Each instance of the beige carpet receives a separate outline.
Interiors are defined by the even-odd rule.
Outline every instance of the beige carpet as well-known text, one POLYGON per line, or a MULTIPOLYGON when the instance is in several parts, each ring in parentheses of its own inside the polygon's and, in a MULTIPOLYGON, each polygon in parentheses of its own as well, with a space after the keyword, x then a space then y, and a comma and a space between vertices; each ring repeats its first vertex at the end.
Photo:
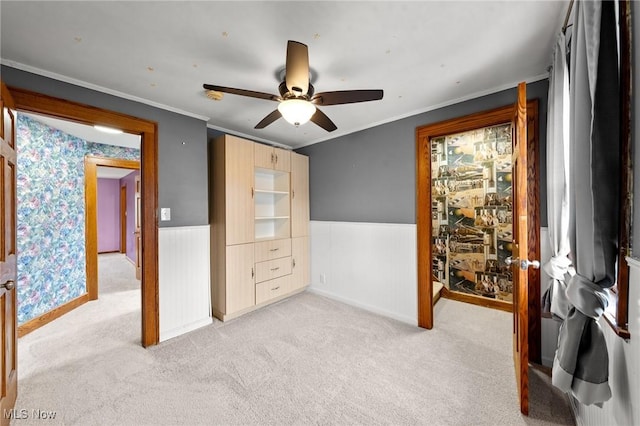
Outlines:
POLYGON ((548 384, 547 377, 532 370, 531 415, 527 418, 519 414, 511 352, 511 316, 506 313, 443 299, 436 306, 436 329, 426 331, 306 292, 228 323, 218 322, 146 350, 140 347, 140 296, 131 265, 119 255, 100 256, 100 300, 87 304, 19 340, 19 386, 18 409, 56 411, 56 417, 44 423, 31 417, 13 424, 153 425, 157 424, 328 425, 521 425, 573 424, 567 400, 548 384))

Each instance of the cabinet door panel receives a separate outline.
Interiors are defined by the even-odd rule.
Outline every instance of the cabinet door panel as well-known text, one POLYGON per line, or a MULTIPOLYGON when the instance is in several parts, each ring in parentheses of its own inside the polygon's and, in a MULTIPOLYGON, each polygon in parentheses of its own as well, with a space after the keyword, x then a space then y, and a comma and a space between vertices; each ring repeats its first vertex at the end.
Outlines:
POLYGON ((291 236, 296 237, 307 236, 309 224, 309 161, 307 156, 302 155, 295 153, 291 153, 291 236))
POLYGON ((309 238, 307 237, 292 238, 292 261, 291 290, 296 290, 307 286, 310 282, 309 247, 309 238))
POLYGON ((275 159, 274 154, 273 147, 258 143, 254 143, 255 157, 255 167, 270 169, 274 169, 274 161, 275 159))
POLYGON ((274 148, 274 152, 275 158, 274 168, 277 170, 289 172, 291 169, 291 152, 283 149, 278 148, 274 148))
POLYGON ((254 242, 254 202, 253 197, 254 163, 254 147, 252 142, 233 137, 228 135, 225 140, 225 156, 226 164, 225 181, 226 203, 226 244, 230 245, 254 242))
POLYGON ((253 244, 237 245, 226 247, 227 262, 226 267, 227 271, 226 282, 226 314, 228 315, 255 305, 254 258, 254 248, 253 244))

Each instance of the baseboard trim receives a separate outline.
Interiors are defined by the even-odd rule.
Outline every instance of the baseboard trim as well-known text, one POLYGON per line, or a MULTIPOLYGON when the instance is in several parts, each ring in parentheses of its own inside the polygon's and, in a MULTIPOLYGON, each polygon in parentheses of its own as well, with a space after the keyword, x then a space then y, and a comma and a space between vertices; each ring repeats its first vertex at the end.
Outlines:
POLYGON ((375 313, 380 315, 385 316, 410 325, 417 326, 417 312, 415 317, 411 318, 403 315, 399 315, 395 313, 353 300, 338 296, 332 293, 320 290, 316 287, 309 287, 308 291, 328 298, 375 313))
POLYGON ((172 330, 165 331, 161 331, 159 341, 162 342, 195 330, 202 327, 209 325, 213 323, 213 317, 207 317, 187 325, 176 328, 172 330))
POLYGON ((80 296, 54 309, 28 321, 18 327, 18 339, 47 324, 80 306, 89 301, 89 293, 85 293, 80 296))

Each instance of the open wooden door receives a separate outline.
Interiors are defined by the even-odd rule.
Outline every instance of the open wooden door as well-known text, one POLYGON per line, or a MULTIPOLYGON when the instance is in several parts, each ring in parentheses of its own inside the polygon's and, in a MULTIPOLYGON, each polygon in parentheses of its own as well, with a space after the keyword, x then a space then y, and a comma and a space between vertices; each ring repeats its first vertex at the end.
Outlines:
POLYGON ((0 101, 0 108, 2 112, 2 119, 0 124, 0 252, 0 319, 2 323, 0 327, 0 335, 2 347, 2 355, 0 359, 0 408, 2 410, 1 425, 8 425, 11 419, 17 395, 17 309, 15 285, 17 280, 16 259, 16 177, 15 124, 16 118, 13 100, 6 86, 0 81, 1 92, 0 101))
POLYGON ((529 261, 528 232, 528 204, 527 117, 526 83, 519 83, 518 88, 518 98, 514 108, 514 116, 512 125, 513 139, 513 160, 512 158, 514 195, 513 212, 514 223, 513 230, 513 247, 512 256, 504 261, 513 268, 513 351, 516 381, 519 396, 521 412, 527 416, 529 411, 528 389, 529 343, 528 339, 529 327, 529 294, 528 271, 529 267, 539 268, 539 261, 529 261))
POLYGON ((134 233, 135 237, 136 267, 136 279, 140 280, 142 275, 142 258, 141 247, 142 249, 141 240, 142 242, 141 235, 141 179, 140 175, 135 177, 135 228, 134 233))

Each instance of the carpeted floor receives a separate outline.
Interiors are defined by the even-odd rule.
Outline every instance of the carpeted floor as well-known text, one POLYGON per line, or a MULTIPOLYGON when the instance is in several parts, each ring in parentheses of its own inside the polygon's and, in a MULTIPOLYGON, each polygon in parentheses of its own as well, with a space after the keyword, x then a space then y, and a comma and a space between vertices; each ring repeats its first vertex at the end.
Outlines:
POLYGON ((306 292, 227 323, 218 322, 146 350, 140 346, 140 297, 138 281, 133 280, 133 267, 118 255, 100 256, 100 300, 90 302, 19 340, 19 394, 16 408, 27 410, 30 416, 13 424, 44 424, 31 415, 33 409, 56 412, 45 424, 136 425, 146 424, 339 425, 520 425, 574 425, 566 398, 549 385, 549 378, 531 369, 531 415, 527 418, 519 414, 511 350, 511 314, 448 300, 437 302, 435 313, 436 329, 427 331, 306 292))

